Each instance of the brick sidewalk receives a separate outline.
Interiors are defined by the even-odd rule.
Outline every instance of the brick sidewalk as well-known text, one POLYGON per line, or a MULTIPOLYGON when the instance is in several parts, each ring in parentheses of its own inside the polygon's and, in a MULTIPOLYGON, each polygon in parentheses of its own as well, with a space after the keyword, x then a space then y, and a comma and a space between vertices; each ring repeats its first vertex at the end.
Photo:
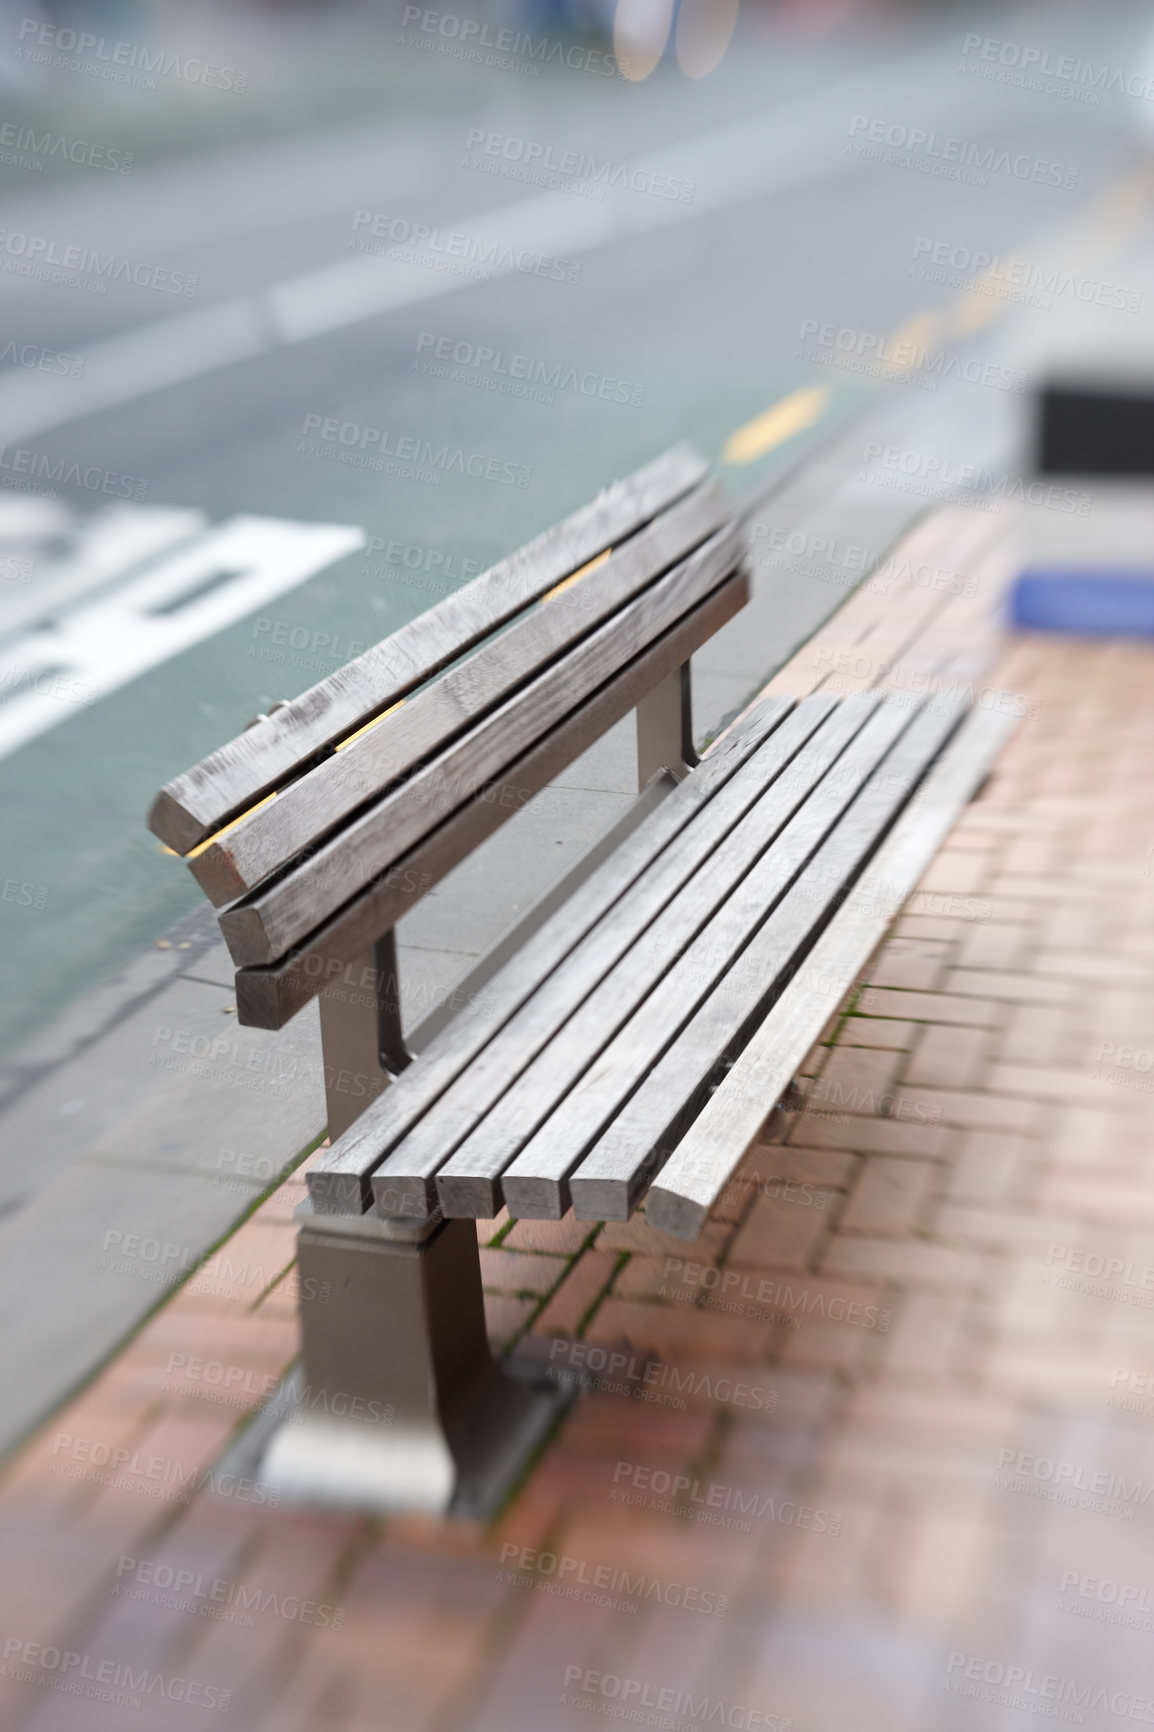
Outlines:
MULTIPOLYGON (((969 809, 692 1250, 645 1227, 496 1221, 480 1227, 492 1335, 567 1371, 598 1376, 493 1531, 412 1519, 379 1523, 270 1509, 253 1487, 201 1479, 295 1353, 292 1214, 303 1179, 286 1183, 17 1459, 0 1488, 5 1574, 0 1632, 5 1725, 37 1732, 206 1726, 223 1709, 248 1732, 565 1732, 596 1712, 644 1725, 864 1732, 1016 1726, 1028 1712, 1093 1726, 1154 1716, 1146 1637, 1154 1628, 1150 1424, 1154 1411, 1154 1195, 1149 1137, 1154 1076, 1154 793, 1143 779, 1152 740, 1154 651, 1021 639, 992 682, 1028 695, 1031 711, 980 800, 969 809)), ((846 640, 847 607, 797 662, 846 640)))

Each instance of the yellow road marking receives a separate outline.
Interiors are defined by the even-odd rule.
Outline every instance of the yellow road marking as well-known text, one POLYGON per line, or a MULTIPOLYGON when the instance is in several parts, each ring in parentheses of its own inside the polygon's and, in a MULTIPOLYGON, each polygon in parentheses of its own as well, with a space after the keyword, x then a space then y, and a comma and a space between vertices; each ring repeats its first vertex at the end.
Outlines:
POLYGON ((1109 185, 1089 203, 1085 210, 1091 215, 1134 218, 1142 215, 1154 192, 1154 169, 1148 162, 1109 185))
POLYGON ((921 364, 922 355, 930 349, 940 334, 942 315, 936 311, 928 311, 914 316, 887 339, 887 345, 896 348, 901 345, 907 345, 911 353, 904 359, 896 358, 886 363, 887 367, 899 373, 921 364))
POLYGON ((730 435, 722 451, 722 462, 732 465, 748 464, 814 424, 827 409, 831 389, 823 384, 800 389, 785 397, 730 435))
MULTIPOLYGON (((1004 314, 1010 304, 1000 299, 992 286, 990 293, 984 293, 981 285, 988 281, 994 286, 998 280, 991 270, 978 277, 971 287, 961 292, 951 307, 949 315, 951 336, 964 336, 980 330, 991 324, 1004 314)), ((1011 258, 1008 262, 1011 267, 1020 261, 1011 258)))

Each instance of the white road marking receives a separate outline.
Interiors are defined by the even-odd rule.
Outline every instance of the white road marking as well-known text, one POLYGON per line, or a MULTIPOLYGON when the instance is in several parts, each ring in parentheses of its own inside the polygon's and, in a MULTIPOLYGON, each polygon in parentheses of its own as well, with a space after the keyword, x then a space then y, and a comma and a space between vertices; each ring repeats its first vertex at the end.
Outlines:
MULTIPOLYGON (((512 254, 510 261, 487 268, 489 279, 516 274, 525 255, 565 258, 846 171, 857 161, 845 153, 853 104, 868 100, 877 114, 891 98, 905 109, 930 72, 941 77, 944 47, 918 50, 887 68, 849 75, 825 90, 655 153, 635 165, 640 171, 694 182, 692 203, 607 186, 601 199, 553 191, 511 202, 487 213, 437 225, 512 254)), ((83 348, 84 377, 64 379, 32 372, 0 378, 0 445, 22 440, 163 388, 404 306, 414 305, 473 285, 477 279, 395 258, 361 255, 83 348)), ((939 125, 971 99, 964 79, 935 93, 934 123, 939 125)))
MULTIPOLYGON (((13 554, 14 580, 6 587, 12 591, 0 597, 0 640, 41 622, 58 610, 71 605, 106 584, 128 576, 134 568, 207 527, 209 519, 200 510, 132 505, 123 501, 113 504, 87 521, 73 518, 62 505, 57 533, 72 543, 64 557, 52 562, 27 561, 13 554)), ((7 539, 5 517, 0 509, 0 548, 7 539)), ((0 572, 6 562, 0 555, 0 572)))
POLYGON ((52 625, 24 632, 8 642, 0 653, 0 757, 8 754, 153 667, 243 618, 364 544, 364 531, 354 527, 239 516, 156 561, 109 596, 73 609, 52 625))
POLYGON ((65 536, 70 532, 72 517, 70 508, 63 502, 43 496, 9 492, 0 495, 0 544, 32 546, 65 536))

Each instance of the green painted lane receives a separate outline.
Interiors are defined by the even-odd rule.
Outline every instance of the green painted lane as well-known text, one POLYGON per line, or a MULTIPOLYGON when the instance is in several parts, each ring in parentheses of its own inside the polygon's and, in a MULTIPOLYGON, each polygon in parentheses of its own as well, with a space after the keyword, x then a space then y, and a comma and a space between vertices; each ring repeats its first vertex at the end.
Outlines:
MULTIPOLYGON (((730 433, 806 382, 795 375, 735 376, 685 369, 646 380, 641 406, 606 403, 564 390, 549 404, 413 374, 334 406, 322 401, 283 427, 246 443, 242 459, 215 473, 208 464, 175 503, 196 503, 217 523, 238 511, 363 526, 369 538, 365 551, 343 560, 257 613, 193 647, 92 706, 80 710, 0 763, 0 808, 6 815, 0 865, 0 1049, 11 1049, 203 901, 189 874, 145 829, 145 813, 159 785, 231 736, 276 699, 295 695, 586 500, 602 486, 683 437, 716 459, 730 433), (437 481, 414 481, 383 473, 371 441, 363 456, 381 470, 340 460, 361 450, 302 432, 305 413, 428 442, 434 458, 423 467, 437 481), (491 459, 517 482, 478 479, 455 466, 457 453, 491 459)), ((788 467, 862 404, 870 388, 834 382, 823 418, 751 464, 726 471, 736 493, 788 467)), ((604 373, 636 377, 623 360, 607 357, 604 373)))

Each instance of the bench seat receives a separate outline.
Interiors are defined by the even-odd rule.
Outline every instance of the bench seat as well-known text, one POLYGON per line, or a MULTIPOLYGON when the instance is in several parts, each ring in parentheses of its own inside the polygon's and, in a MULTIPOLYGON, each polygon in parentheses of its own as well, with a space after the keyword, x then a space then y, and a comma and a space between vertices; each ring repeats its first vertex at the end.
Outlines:
MULTIPOLYGON (((964 721, 966 705, 927 699, 912 703, 871 693, 851 698, 764 699, 491 982, 484 1009, 464 1026, 451 1024, 308 1174, 310 1197, 318 1214, 373 1208, 383 1217, 493 1218, 504 1205, 514 1217, 557 1219, 572 1205, 579 1219, 625 1221, 838 911, 903 811, 916 810, 916 795, 964 721)), ((955 813, 983 775, 1005 732, 984 720, 963 730, 966 772, 953 780, 955 813)), ((759 1126, 743 1139, 714 1135, 709 1186, 719 1193, 759 1126)), ((893 910, 874 896, 873 948, 893 910)), ((759 1103, 763 1121, 790 1079, 759 1103)), ((838 999, 853 978, 842 972, 838 999)))

